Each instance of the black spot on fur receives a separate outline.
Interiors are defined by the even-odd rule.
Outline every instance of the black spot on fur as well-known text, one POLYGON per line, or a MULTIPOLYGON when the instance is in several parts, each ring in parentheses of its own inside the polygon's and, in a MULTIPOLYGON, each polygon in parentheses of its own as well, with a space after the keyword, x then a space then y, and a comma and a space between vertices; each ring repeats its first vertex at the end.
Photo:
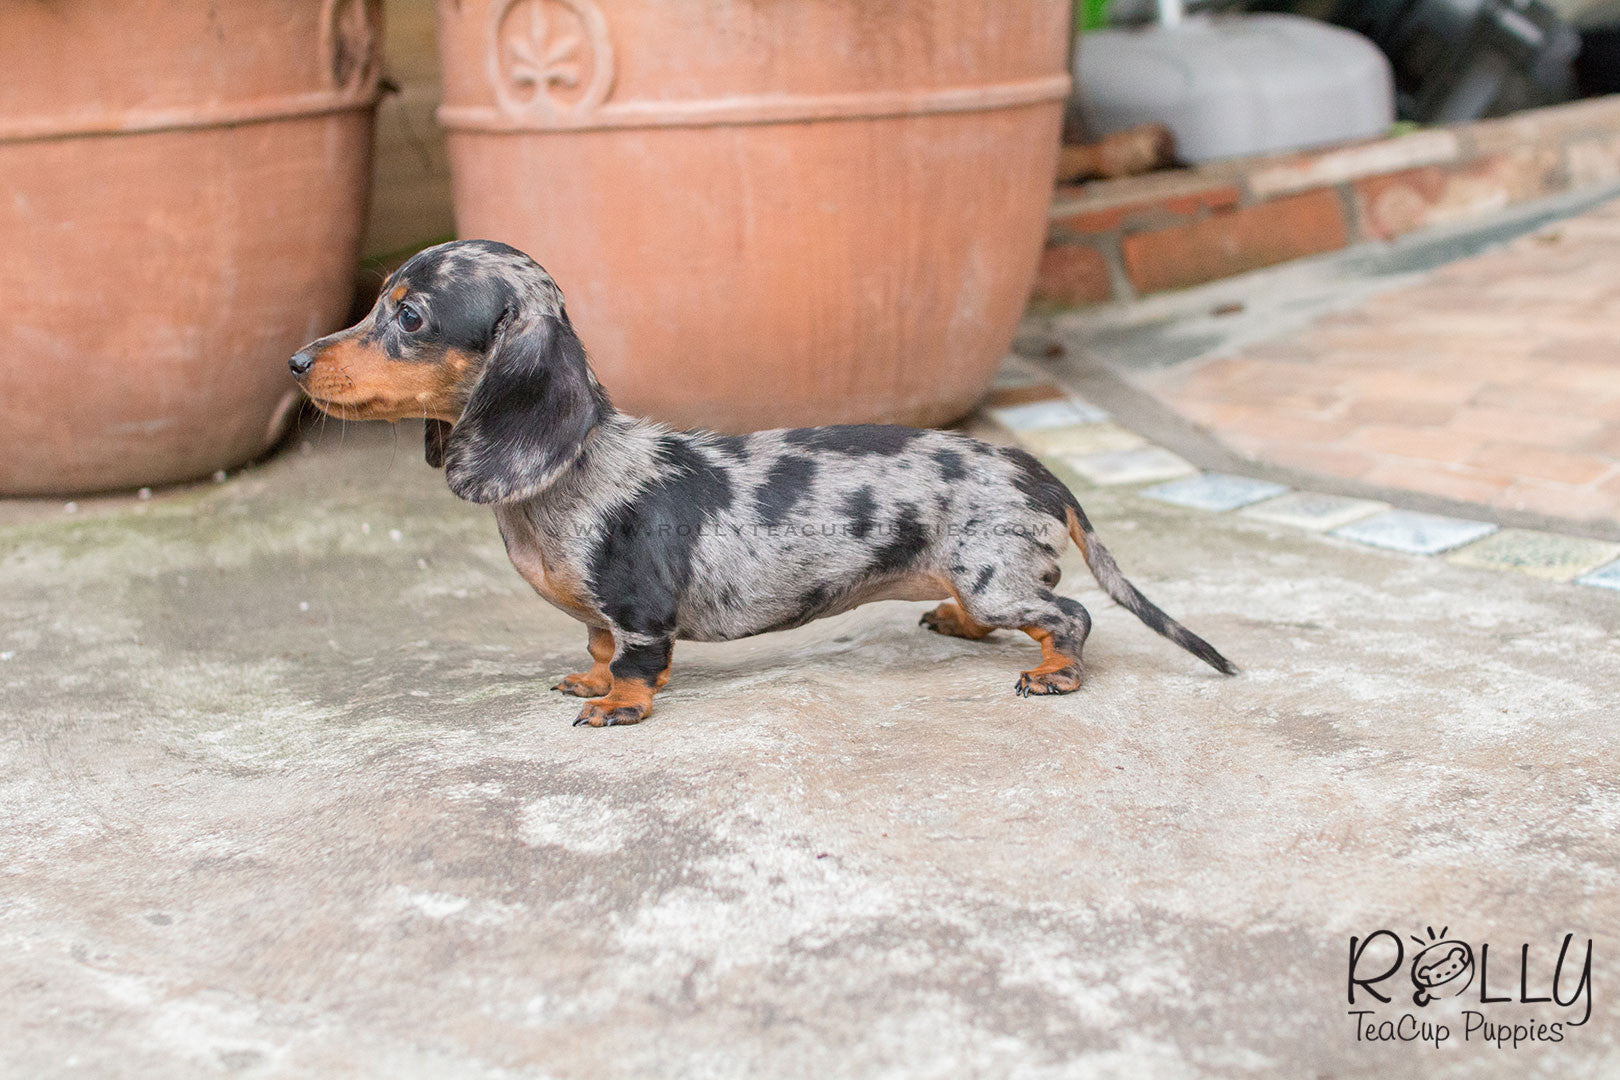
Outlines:
POLYGON ((816 451, 841 453, 853 456, 875 455, 890 456, 899 454, 923 434, 923 430, 895 425, 840 425, 824 427, 792 429, 783 434, 783 440, 790 445, 816 451))
POLYGON ((667 477, 643 490, 633 500, 616 510, 605 522, 591 560, 590 587, 607 619, 633 633, 661 637, 675 635, 678 605, 690 581, 693 550, 718 513, 731 505, 733 496, 728 473, 693 448, 683 437, 673 434, 660 440, 659 453, 670 467, 667 477))
POLYGON ((764 481, 755 489, 755 497, 758 507, 760 524, 772 527, 782 525, 795 506, 807 496, 816 473, 816 463, 809 458, 793 455, 784 455, 773 464, 764 481))
POLYGON ((863 539, 871 533, 876 524, 877 507, 872 488, 868 486, 863 486, 845 497, 840 504, 839 509, 849 520, 849 534, 856 539, 863 539))
POLYGON ((718 435, 712 437, 711 444, 715 449, 737 460, 749 458, 748 437, 736 435, 718 435))
POLYGON ((919 517, 916 505, 912 503, 903 503, 899 509, 899 514, 886 541, 875 553, 870 572, 876 575, 897 573, 910 568, 928 544, 928 530, 919 517))
POLYGON ((833 595, 826 585, 817 584, 800 596, 792 613, 760 629, 756 633, 765 633, 795 628, 817 619, 828 610, 831 605, 833 595))
POLYGON ((983 592, 993 577, 995 572, 995 567, 992 565, 987 565, 981 569, 974 583, 971 587, 971 591, 976 594, 983 592))
POLYGON ((1021 449, 1003 446, 998 452, 1015 467, 1013 485, 1025 495, 1029 509, 1066 521, 1066 511, 1072 507, 1078 508, 1078 502, 1065 486, 1031 454, 1021 449))
POLYGON ((947 448, 940 448, 933 453, 933 458, 940 467, 942 479, 949 482, 962 480, 967 476, 962 457, 957 451, 947 448))
POLYGON ((1058 609, 1070 617, 1079 618, 1087 614, 1083 606, 1078 602, 1069 597, 1056 594, 1050 594, 1053 602, 1058 609))

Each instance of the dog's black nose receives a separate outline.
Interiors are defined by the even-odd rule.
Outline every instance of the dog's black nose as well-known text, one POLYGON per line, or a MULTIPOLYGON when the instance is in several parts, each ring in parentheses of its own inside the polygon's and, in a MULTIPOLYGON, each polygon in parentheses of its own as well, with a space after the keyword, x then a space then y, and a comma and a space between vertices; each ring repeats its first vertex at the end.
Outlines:
POLYGON ((308 372, 314 364, 316 359, 315 352, 308 350, 301 350, 292 356, 289 362, 290 369, 295 376, 302 376, 308 372))

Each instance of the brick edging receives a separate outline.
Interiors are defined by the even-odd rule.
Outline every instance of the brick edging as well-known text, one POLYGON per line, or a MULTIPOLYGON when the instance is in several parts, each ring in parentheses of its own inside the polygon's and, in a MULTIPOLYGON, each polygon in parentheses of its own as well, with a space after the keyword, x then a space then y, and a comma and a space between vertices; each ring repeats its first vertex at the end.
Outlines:
POLYGON ((1032 300, 1039 305, 1070 306, 1135 298, 1139 295, 1201 283, 1362 242, 1385 241, 1433 227, 1466 221, 1554 194, 1600 188, 1620 179, 1620 94, 1518 113, 1509 117, 1436 128, 1330 148, 1235 160, 1117 180, 1058 186, 1050 209, 1048 238, 1032 300))

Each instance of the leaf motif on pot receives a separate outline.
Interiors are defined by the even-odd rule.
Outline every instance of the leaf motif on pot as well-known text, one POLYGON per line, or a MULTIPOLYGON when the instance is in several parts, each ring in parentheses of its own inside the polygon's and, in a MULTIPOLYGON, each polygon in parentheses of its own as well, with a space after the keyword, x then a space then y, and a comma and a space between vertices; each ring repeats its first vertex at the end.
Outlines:
POLYGON ((379 48, 381 0, 325 0, 322 17, 322 41, 326 74, 331 84, 340 89, 360 91, 375 86, 380 76, 379 48))
POLYGON ((604 17, 591 0, 505 0, 493 7, 491 28, 490 73, 501 109, 513 115, 553 119, 586 113, 607 98, 613 78, 613 55, 604 17))

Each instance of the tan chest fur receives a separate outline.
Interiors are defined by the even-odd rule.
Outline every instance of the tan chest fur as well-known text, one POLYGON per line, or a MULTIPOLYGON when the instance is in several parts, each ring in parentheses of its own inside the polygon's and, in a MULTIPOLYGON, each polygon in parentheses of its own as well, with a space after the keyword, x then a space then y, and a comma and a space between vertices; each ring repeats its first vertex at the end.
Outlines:
POLYGON ((548 562, 538 537, 519 515, 497 512, 497 519, 509 558, 517 571, 542 598, 566 613, 590 625, 604 626, 605 622, 576 571, 558 561, 548 562))

